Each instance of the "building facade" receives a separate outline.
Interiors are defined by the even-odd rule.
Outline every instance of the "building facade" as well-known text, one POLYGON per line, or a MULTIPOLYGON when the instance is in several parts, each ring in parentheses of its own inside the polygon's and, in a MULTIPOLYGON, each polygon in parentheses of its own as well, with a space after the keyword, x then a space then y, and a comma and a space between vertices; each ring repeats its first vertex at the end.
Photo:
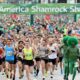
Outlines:
POLYGON ((0 0, 1 3, 14 3, 12 4, 19 3, 24 3, 28 4, 33 3, 45 3, 43 4, 50 3, 77 3, 75 2, 80 3, 80 0, 0 0))

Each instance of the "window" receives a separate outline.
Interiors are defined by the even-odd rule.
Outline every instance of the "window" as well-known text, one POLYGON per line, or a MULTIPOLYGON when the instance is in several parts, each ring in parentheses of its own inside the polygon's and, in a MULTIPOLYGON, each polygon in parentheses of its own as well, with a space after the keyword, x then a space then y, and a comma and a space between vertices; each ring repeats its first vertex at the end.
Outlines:
POLYGON ((80 0, 77 0, 77 3, 80 3, 80 0))
POLYGON ((58 3, 67 3, 67 0, 58 0, 58 3))
POLYGON ((72 4, 76 3, 78 1, 76 0, 67 0, 67 3, 72 4))
POLYGON ((49 3, 57 3, 58 0, 48 0, 49 3))

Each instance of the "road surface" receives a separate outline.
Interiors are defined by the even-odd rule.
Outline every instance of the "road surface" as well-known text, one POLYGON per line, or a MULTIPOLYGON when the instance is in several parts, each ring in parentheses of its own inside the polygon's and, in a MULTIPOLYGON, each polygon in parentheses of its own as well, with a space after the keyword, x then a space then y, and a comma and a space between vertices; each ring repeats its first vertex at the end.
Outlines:
MULTIPOLYGON (((63 80, 63 75, 65 75, 60 73, 60 68, 58 68, 58 69, 54 71, 53 79, 50 78, 50 75, 46 76, 46 79, 44 80, 63 80)), ((16 70, 16 80, 28 80, 26 78, 26 74, 24 70, 24 75, 23 79, 19 79, 18 76, 19 78, 18 71, 18 67, 16 70)), ((31 76, 32 78, 32 80, 42 80, 42 74, 40 70, 38 77, 34 78, 35 77, 31 76)), ((0 74, 0 80, 7 80, 5 75, 1 75, 1 72, 0 74)), ((80 75, 77 71, 77 75, 75 80, 80 80, 80 75)), ((71 74, 69 77, 69 80, 71 80, 71 74)))

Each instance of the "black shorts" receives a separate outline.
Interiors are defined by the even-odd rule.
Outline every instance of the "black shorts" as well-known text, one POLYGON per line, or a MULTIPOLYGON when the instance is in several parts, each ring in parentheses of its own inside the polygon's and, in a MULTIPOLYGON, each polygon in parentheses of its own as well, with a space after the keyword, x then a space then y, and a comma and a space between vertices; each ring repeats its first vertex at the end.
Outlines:
POLYGON ((78 56, 79 61, 80 60, 80 56, 78 56))
POLYGON ((38 57, 35 58, 36 61, 40 61, 41 59, 38 57))
POLYGON ((5 57, 2 58, 3 62, 5 62, 5 57))
POLYGON ((63 58, 64 57, 59 57, 59 62, 62 62, 63 58))
POLYGON ((24 65, 33 66, 34 65, 34 61, 32 60, 23 60, 24 65))
POLYGON ((47 64, 49 59, 46 57, 42 57, 41 60, 42 60, 47 64))
POLYGON ((10 64, 15 64, 15 61, 5 61, 8 62, 10 64))
POLYGON ((23 59, 21 57, 17 57, 17 63, 19 61, 23 63, 23 59))
POLYGON ((2 64, 3 60, 4 59, 0 58, 0 66, 2 64))
POLYGON ((54 59, 49 59, 49 62, 52 62, 53 65, 57 64, 56 63, 56 58, 54 59))
POLYGON ((1 58, 0 59, 0 66, 4 61, 5 63, 5 57, 1 58))
POLYGON ((15 54, 14 59, 14 64, 18 63, 17 62, 17 58, 15 54))

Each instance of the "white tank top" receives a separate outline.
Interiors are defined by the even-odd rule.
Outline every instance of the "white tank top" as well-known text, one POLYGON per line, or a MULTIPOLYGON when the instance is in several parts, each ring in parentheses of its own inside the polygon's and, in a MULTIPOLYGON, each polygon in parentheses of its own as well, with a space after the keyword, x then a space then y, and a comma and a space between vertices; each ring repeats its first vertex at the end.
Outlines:
POLYGON ((56 49, 52 46, 51 45, 50 50, 52 50, 56 52, 51 52, 49 56, 48 55, 49 59, 53 59, 57 58, 57 54, 56 49))
POLYGON ((55 52, 53 53, 48 56, 50 58, 48 59, 53 59, 57 58, 57 54, 55 52))

